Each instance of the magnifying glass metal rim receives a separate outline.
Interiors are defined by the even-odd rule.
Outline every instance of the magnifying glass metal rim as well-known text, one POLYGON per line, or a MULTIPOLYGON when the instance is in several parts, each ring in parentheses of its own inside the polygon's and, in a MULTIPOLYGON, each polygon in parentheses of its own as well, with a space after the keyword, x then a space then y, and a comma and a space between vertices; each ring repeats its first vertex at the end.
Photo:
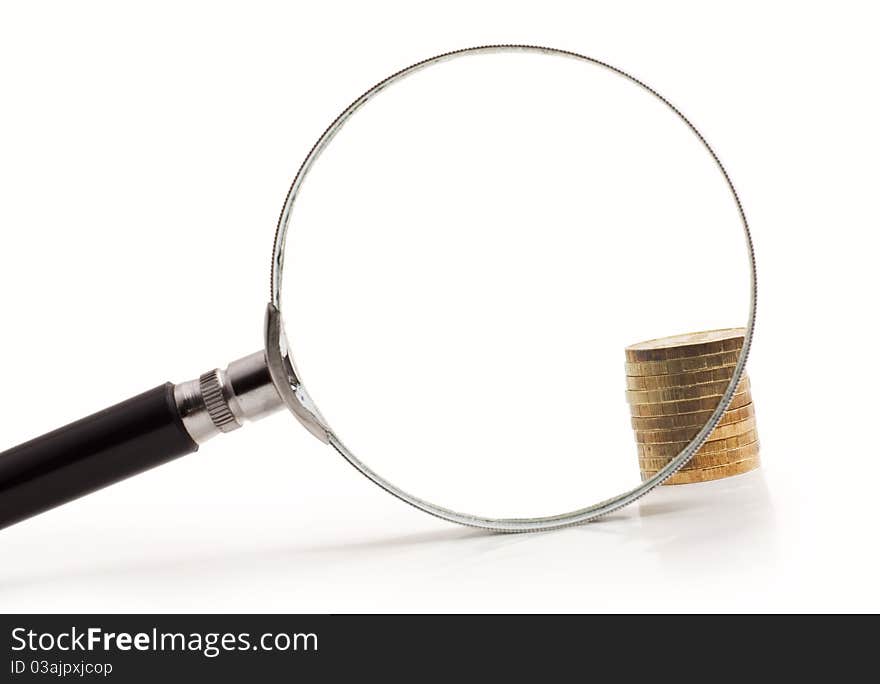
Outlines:
POLYGON ((331 446, 364 476, 391 494, 418 509, 442 519, 463 525, 503 532, 522 532, 554 529, 591 521, 615 511, 639 499, 664 482, 686 465, 717 425, 730 404, 745 368, 753 336, 757 297, 757 279, 754 249, 747 219, 736 189, 718 156, 697 128, 668 100, 651 87, 623 70, 596 59, 566 50, 538 46, 506 44, 473 47, 448 52, 423 60, 392 74, 369 89, 342 111, 317 140, 303 161, 290 187, 280 214, 275 236, 270 281, 270 297, 265 320, 265 358, 272 381, 286 406, 314 436, 331 446), (711 156, 730 190, 740 217, 746 241, 750 273, 750 305, 743 346, 729 383, 711 417, 688 445, 660 471, 634 488, 587 507, 552 516, 523 518, 493 518, 454 511, 417 497, 398 487, 368 467, 334 434, 307 393, 290 351, 281 314, 281 292, 286 242, 296 199, 308 173, 325 148, 354 113, 385 88, 423 69, 447 60, 470 55, 504 52, 540 53, 575 59, 607 69, 647 91, 672 110, 699 140, 711 156))

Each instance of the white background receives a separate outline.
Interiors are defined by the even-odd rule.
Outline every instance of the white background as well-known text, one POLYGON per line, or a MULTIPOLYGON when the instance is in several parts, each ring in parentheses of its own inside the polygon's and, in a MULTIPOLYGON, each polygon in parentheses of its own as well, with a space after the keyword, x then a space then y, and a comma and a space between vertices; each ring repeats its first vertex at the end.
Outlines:
POLYGON ((367 482, 284 415, 207 444, 201 452, 0 532, 0 611, 327 611, 878 610, 875 487, 880 451, 874 438, 876 308, 878 101, 874 85, 880 54, 872 33, 878 21, 864 5, 738 4, 735 12, 708 8, 705 3, 617 4, 446 3, 422 8, 409 3, 304 5, 152 3, 139 11, 108 3, 34 4, 0 13, 0 278, 4 318, 0 443, 9 446, 166 380, 182 380, 259 347, 270 240, 279 205, 304 153, 338 110, 379 77, 425 56, 468 45, 501 42, 548 44, 596 56, 638 75, 680 105, 717 149, 738 187, 753 229, 760 273, 758 330, 749 366, 762 441, 763 469, 748 476, 702 486, 666 489, 600 523, 553 533, 502 537, 450 526, 402 505, 367 482), (222 265, 225 277, 206 279, 213 265, 222 265))

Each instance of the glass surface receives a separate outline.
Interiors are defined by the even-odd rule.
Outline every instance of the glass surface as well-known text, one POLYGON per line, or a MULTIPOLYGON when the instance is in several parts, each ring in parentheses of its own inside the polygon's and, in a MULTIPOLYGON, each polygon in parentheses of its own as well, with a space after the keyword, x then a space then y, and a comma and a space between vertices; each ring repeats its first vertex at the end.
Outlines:
POLYGON ((737 206, 725 179, 703 144, 672 110, 649 92, 603 66, 541 53, 476 54, 436 64, 381 91, 346 122, 304 180, 290 216, 281 300, 291 352, 309 394, 338 438, 371 469, 413 495, 452 509, 487 517, 551 516, 586 506, 637 486, 641 480, 626 390, 624 346, 647 339, 707 329, 747 326, 750 299, 748 250, 737 206))

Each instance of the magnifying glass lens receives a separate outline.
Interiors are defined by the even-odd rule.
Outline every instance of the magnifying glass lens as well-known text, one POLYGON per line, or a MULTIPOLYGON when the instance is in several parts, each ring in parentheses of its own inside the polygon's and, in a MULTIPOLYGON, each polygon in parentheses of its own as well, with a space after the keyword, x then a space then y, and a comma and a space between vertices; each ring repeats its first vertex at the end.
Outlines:
MULTIPOLYGON (((415 496, 454 510, 489 517, 552 516, 597 502, 639 485, 640 473, 627 390, 625 346, 641 340, 699 330, 746 326, 749 308, 749 274, 741 220, 731 191, 711 154, 678 115, 647 90, 601 65, 545 53, 475 54, 436 64, 384 89, 354 113, 315 162, 300 189, 290 217, 281 300, 291 352, 305 387, 340 443, 370 469, 415 496)), ((706 393, 713 409, 722 391, 706 393)))

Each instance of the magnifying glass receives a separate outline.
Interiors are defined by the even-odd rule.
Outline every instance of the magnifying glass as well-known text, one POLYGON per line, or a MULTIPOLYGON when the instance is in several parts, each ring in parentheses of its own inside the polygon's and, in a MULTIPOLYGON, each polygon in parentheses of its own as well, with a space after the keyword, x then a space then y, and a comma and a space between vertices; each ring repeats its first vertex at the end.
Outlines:
POLYGON ((274 240, 263 349, 185 383, 164 385, 0 454, 0 527, 16 522, 197 449, 207 439, 284 409, 370 480, 407 504, 450 522, 506 532, 552 529, 593 520, 637 500, 680 470, 707 439, 731 403, 744 371, 754 328, 756 282, 753 246, 742 205, 724 167, 704 137, 676 107, 648 85, 609 64, 564 50, 518 45, 467 48, 430 58, 390 75, 360 96, 329 125, 304 159, 283 205, 274 240), (726 361, 727 383, 716 381, 701 394, 701 426, 680 453, 644 482, 632 453, 622 349, 633 341, 693 330, 741 326, 746 330, 739 353, 726 361))

